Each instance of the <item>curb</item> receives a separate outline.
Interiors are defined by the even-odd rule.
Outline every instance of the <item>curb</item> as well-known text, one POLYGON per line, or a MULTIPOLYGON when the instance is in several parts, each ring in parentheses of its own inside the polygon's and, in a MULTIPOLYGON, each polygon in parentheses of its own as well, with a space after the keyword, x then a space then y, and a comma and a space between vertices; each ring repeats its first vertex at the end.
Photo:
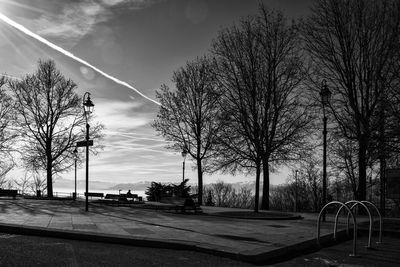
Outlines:
POLYGON ((312 239, 288 246, 275 249, 271 251, 254 254, 248 254, 236 253, 208 248, 197 245, 192 242, 178 241, 180 242, 149 238, 142 238, 128 237, 120 235, 114 235, 98 233, 79 232, 70 230, 52 229, 41 227, 13 225, 0 223, 0 232, 23 235, 43 236, 48 237, 86 241, 127 245, 135 246, 161 248, 179 250, 187 250, 205 253, 259 265, 264 264, 271 264, 287 260, 303 254, 317 251, 324 246, 333 245, 349 239, 346 234, 345 230, 338 232, 338 241, 333 241, 332 234, 328 234, 320 238, 321 245, 317 244, 316 239, 312 239))
POLYGON ((296 220, 303 219, 305 218, 299 215, 286 216, 278 217, 279 216, 271 217, 249 217, 239 216, 229 215, 217 214, 207 213, 203 213, 203 215, 208 216, 220 217, 227 218, 241 219, 248 220, 296 220))

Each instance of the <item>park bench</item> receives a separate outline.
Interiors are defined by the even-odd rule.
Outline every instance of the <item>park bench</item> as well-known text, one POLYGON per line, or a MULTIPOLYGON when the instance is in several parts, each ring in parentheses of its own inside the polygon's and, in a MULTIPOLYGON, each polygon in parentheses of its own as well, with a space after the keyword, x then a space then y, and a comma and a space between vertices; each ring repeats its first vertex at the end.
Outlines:
POLYGON ((175 212, 180 211, 184 213, 189 210, 191 210, 195 212, 193 213, 201 212, 201 208, 197 205, 191 197, 185 197, 187 198, 182 197, 172 196, 163 196, 160 201, 160 203, 166 204, 170 204, 172 209, 175 209, 175 212))
POLYGON ((6 196, 13 197, 13 199, 17 199, 16 198, 18 191, 19 190, 4 189, 0 189, 0 196, 6 196))
POLYGON ((107 204, 120 206, 121 205, 127 205, 140 203, 143 201, 142 197, 140 197, 136 194, 132 194, 131 196, 127 197, 127 195, 125 194, 106 194, 106 196, 99 202, 107 204), (131 198, 133 200, 128 200, 128 198, 131 198))
POLYGON ((94 192, 90 192, 86 193, 85 191, 84 195, 86 196, 86 195, 92 199, 92 197, 98 197, 103 198, 104 196, 104 194, 102 193, 94 192))

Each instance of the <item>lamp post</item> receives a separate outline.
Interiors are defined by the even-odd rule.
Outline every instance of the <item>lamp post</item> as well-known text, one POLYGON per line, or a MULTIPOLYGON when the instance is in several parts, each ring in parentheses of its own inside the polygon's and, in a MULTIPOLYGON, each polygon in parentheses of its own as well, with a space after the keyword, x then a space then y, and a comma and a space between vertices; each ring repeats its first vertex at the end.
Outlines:
POLYGON ((73 152, 74 157, 75 169, 75 189, 73 197, 73 200, 76 200, 77 194, 77 168, 78 152, 77 148, 76 146, 73 152))
POLYGON ((85 210, 88 211, 88 191, 89 163, 89 131, 90 127, 88 123, 88 119, 90 114, 93 112, 94 106, 94 105, 90 98, 90 93, 86 91, 83 97, 83 103, 84 113, 86 121, 86 191, 86 199, 85 210))
POLYGON ((298 195, 298 181, 297 177, 298 171, 297 169, 295 172, 295 202, 294 209, 296 213, 297 211, 298 195))
POLYGON ((183 165, 183 170, 182 175, 183 179, 182 182, 186 181, 185 180, 185 161, 187 154, 187 150, 185 149, 183 149, 182 154, 181 152, 183 159, 183 163, 182 167, 183 165))
MULTIPOLYGON (((322 200, 322 205, 325 206, 327 201, 327 173, 326 169, 327 151, 327 120, 325 108, 329 104, 331 96, 331 93, 327 87, 326 82, 327 81, 323 79, 322 86, 320 93, 323 110, 323 180, 322 189, 323 193, 322 200)), ((324 211, 322 218, 322 219, 325 223, 326 220, 326 214, 324 211)))

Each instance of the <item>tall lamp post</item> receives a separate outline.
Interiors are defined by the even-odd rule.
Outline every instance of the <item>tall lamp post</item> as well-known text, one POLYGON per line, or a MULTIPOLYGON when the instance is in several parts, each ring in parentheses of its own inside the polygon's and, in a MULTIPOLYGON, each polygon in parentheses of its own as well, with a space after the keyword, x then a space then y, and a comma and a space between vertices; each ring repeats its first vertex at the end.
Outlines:
MULTIPOLYGON (((322 86, 320 93, 323 110, 323 179, 322 183, 323 182, 322 186, 323 194, 322 198, 323 206, 327 204, 327 173, 326 169, 327 165, 326 163, 327 157, 327 120, 325 107, 329 105, 330 99, 331 97, 331 93, 327 87, 326 82, 327 81, 323 79, 322 86)), ((322 219, 325 223, 326 220, 326 214, 324 211, 322 218, 322 219)))
POLYGON ((298 170, 295 170, 295 202, 294 209, 296 213, 298 209, 297 210, 298 196, 298 180, 297 178, 298 170))
POLYGON ((85 210, 88 211, 88 192, 89 162, 89 131, 90 127, 88 123, 88 120, 90 115, 93 111, 94 107, 94 105, 90 98, 90 93, 86 91, 83 97, 83 105, 84 113, 86 121, 86 191, 86 199, 85 210))
POLYGON ((183 165, 182 179, 184 180, 182 180, 184 183, 185 179, 185 161, 187 154, 187 150, 185 149, 183 149, 182 154, 181 152, 183 159, 183 163, 182 167, 183 165))
POLYGON ((76 146, 73 152, 74 157, 75 169, 75 189, 73 197, 74 200, 76 200, 77 194, 77 168, 78 152, 77 148, 76 146))

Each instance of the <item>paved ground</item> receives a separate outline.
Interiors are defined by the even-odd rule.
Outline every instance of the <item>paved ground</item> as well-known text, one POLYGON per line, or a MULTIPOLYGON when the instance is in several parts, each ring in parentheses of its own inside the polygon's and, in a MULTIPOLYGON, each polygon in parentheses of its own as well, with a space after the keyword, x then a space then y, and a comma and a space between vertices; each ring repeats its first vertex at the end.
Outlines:
POLYGON ((104 243, 100 242, 80 241, 67 239, 8 234, 0 234, 0 266, 9 267, 27 266, 32 267, 38 266, 39 267, 74 267, 81 266, 87 267, 91 266, 96 267, 147 266, 173 266, 186 267, 190 266, 247 267, 255 266, 254 265, 226 258, 193 251, 187 251, 158 248, 141 247, 125 245, 104 243))
MULTIPOLYGON (((348 252, 352 250, 352 241, 346 241, 334 246, 324 248, 316 252, 300 256, 282 263, 274 264, 274 266, 279 267, 305 266, 310 267, 314 266, 323 267, 321 266, 331 267, 336 266, 347 267, 354 266, 373 267, 377 266, 394 267, 400 266, 400 238, 388 236, 384 236, 384 243, 374 246, 374 249, 368 249, 361 245, 358 250, 358 257, 350 257, 348 252)), ((361 244, 366 244, 367 240, 367 236, 363 236, 358 242, 361 244)))
MULTIPOLYGON (((204 215, 184 214, 144 209, 138 207, 117 207, 91 203, 89 212, 84 212, 84 202, 80 201, 38 200, 30 200, 24 199, 10 200, 0 199, 0 231, 27 234, 43 235, 95 241, 111 242, 134 245, 192 250, 209 253, 251 262, 265 263, 269 261, 284 260, 298 253, 303 253, 305 249, 315 250, 316 224, 316 215, 302 214, 305 218, 301 220, 247 220, 213 216, 227 209, 211 207, 203 207, 204 215)), ((332 225, 325 222, 322 226, 322 235, 329 235, 332 230, 332 225)))

